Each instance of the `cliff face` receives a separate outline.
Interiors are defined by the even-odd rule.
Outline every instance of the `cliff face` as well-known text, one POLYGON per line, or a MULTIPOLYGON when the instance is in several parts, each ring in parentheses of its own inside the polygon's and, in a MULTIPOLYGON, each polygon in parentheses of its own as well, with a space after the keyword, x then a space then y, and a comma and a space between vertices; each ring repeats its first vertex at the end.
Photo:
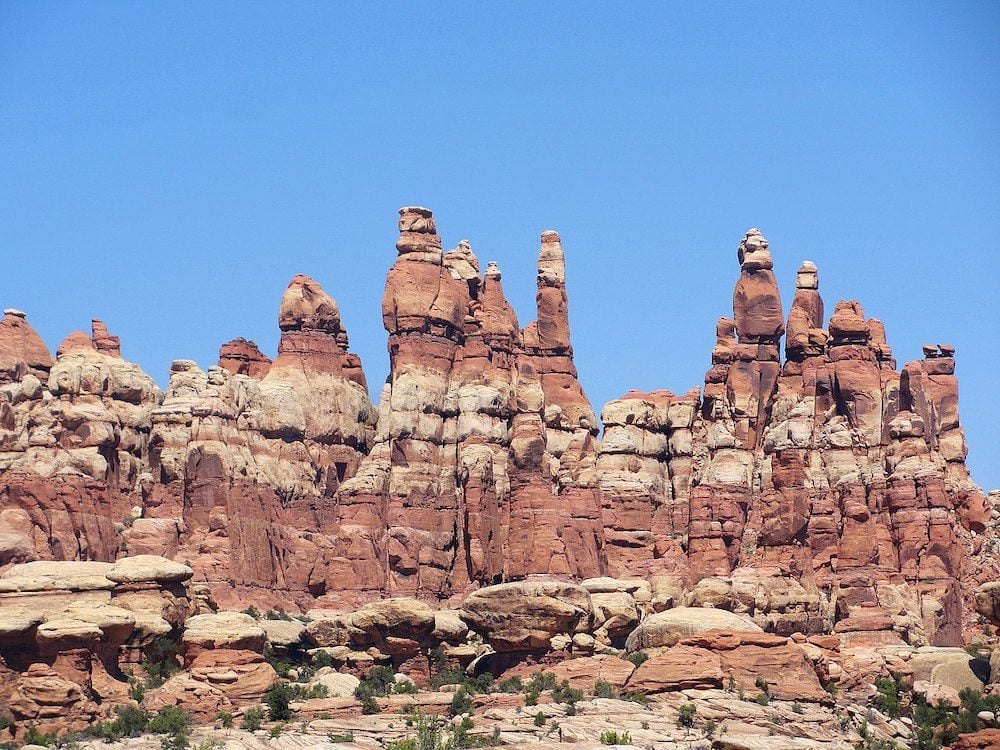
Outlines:
POLYGON ((541 234, 536 320, 521 329, 493 262, 483 272, 468 242, 444 253, 430 210, 406 207, 400 211, 398 251, 381 300, 392 369, 375 409, 334 300, 311 278, 296 275, 280 303, 281 344, 273 363, 245 338, 221 346, 219 364, 202 371, 193 361, 175 361, 165 395, 138 367, 121 359, 119 341, 97 320, 91 335, 72 333, 52 357, 21 312, 8 310, 0 328, 0 565, 43 559, 113 560, 122 553, 163 555, 188 564, 222 603, 252 600, 260 606, 360 602, 398 593, 444 600, 482 585, 538 575, 570 579, 597 577, 640 578, 690 604, 711 604, 758 616, 777 632, 861 631, 915 643, 959 641, 967 592, 992 569, 978 553, 990 532, 985 498, 969 477, 958 411, 953 348, 925 346, 925 358, 897 370, 881 322, 866 318, 857 301, 839 302, 826 326, 816 266, 806 261, 799 270, 791 310, 785 319, 768 242, 755 228, 741 240, 732 318, 721 319, 704 386, 684 394, 631 392, 603 408, 604 435, 577 377, 569 331, 565 256, 556 232, 541 234))

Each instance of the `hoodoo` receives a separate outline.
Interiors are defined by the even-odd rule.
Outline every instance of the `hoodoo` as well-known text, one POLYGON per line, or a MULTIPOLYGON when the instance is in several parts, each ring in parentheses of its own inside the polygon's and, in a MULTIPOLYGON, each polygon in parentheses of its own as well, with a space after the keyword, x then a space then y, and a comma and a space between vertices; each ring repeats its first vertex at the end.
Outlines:
POLYGON ((876 628, 905 643, 958 644, 974 585, 988 578, 994 562, 970 565, 988 529, 989 508, 965 467, 966 448, 959 418, 954 348, 926 346, 926 358, 897 370, 883 325, 854 301, 838 302, 827 324, 816 265, 805 260, 795 276, 795 294, 785 319, 770 245, 758 229, 749 229, 739 243, 732 317, 721 318, 704 385, 685 394, 630 392, 602 409, 604 434, 577 376, 570 333, 567 259, 558 232, 543 231, 538 258, 535 320, 523 328, 504 294, 500 267, 491 260, 484 270, 467 240, 445 253, 430 209, 409 206, 399 212, 399 237, 381 303, 391 365, 376 411, 336 303, 315 280, 297 274, 282 297, 278 318, 281 340, 273 362, 246 338, 230 340, 207 371, 187 359, 174 362, 165 395, 139 368, 123 359, 119 340, 96 318, 90 334, 70 333, 53 358, 21 312, 9 309, 0 323, 0 565, 39 560, 113 561, 120 556, 151 553, 184 562, 221 603, 255 600, 265 606, 349 605, 400 594, 430 601, 457 600, 478 587, 539 576, 574 581, 603 576, 643 579, 673 596, 703 603, 707 590, 783 634, 876 628))

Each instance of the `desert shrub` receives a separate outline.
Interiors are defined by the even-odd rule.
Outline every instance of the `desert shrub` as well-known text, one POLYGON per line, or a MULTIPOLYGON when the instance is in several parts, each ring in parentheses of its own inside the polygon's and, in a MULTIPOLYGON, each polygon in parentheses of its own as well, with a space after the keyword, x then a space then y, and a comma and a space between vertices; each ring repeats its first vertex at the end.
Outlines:
POLYGON ((308 686, 301 683, 289 683, 288 687, 291 692, 292 699, 303 700, 321 698, 325 698, 329 696, 329 691, 326 685, 319 683, 308 686))
POLYGON ((600 698, 614 698, 617 694, 611 684, 605 680, 599 679, 595 682, 593 696, 600 698))
POLYGON ((493 693, 495 677, 490 673, 486 672, 475 677, 466 679, 464 685, 467 691, 471 693, 488 694, 493 693))
POLYGON ((252 707, 245 712, 242 718, 241 724, 242 728, 248 731, 254 732, 260 729, 264 715, 263 710, 259 707, 252 707))
POLYGON ((378 666, 372 668, 355 691, 359 698, 358 691, 375 696, 386 696, 391 692, 395 684, 395 676, 393 670, 388 667, 382 666, 378 666))
POLYGON ((639 704, 648 709, 650 705, 650 700, 648 696, 642 693, 637 693, 633 692, 622 695, 621 697, 625 700, 639 704))
POLYGON ((626 745, 631 744, 632 740, 629 732, 625 731, 620 733, 616 731, 606 731, 601 733, 599 738, 601 743, 607 745, 626 745))
POLYGON ((677 727, 689 728, 694 725, 694 717, 696 713, 696 706, 692 704, 682 704, 679 708, 679 716, 677 722, 677 727))
POLYGON ((292 717, 292 713, 289 705, 291 701, 295 696, 294 691, 288 683, 282 682, 277 682, 271 686, 263 696, 263 701, 268 708, 269 718, 272 721, 286 721, 292 717))
POLYGON ((646 661, 649 659, 649 655, 643 651, 638 651, 631 653, 626 656, 627 660, 637 667, 641 666, 646 661))
POLYGON ((232 713, 228 712, 219 712, 216 716, 216 721, 220 724, 222 728, 228 729, 233 727, 233 717, 232 713))
POLYGON ((526 689, 535 691, 539 693, 556 688, 558 684, 554 674, 550 672, 540 671, 533 675, 526 689))
POLYGON ((468 713, 473 710, 474 704, 471 696, 463 687, 456 692, 449 707, 449 710, 452 716, 456 716, 468 713))
POLYGON ((523 682, 519 676, 512 676, 503 679, 497 684, 496 689, 502 693, 520 693, 525 690, 523 682))
POLYGON ((564 680, 560 685, 552 690, 551 693, 553 700, 562 704, 573 705, 579 701, 583 700, 584 695, 582 690, 570 687, 568 680, 564 680))
POLYGON ((873 700, 875 706, 883 713, 893 718, 897 718, 901 715, 900 686, 898 681, 893 677, 880 677, 875 680, 876 694, 873 700))
POLYGON ((534 725, 538 727, 544 726, 547 721, 547 717, 544 712, 539 711, 535 715, 533 719, 534 725))
POLYGON ((30 744, 46 746, 55 744, 57 737, 55 733, 42 733, 35 726, 30 726, 27 730, 24 737, 24 744, 30 744))
POLYGON ((463 670, 459 667, 453 665, 449 665, 434 674, 431 678, 431 687, 438 688, 444 685, 461 684, 466 680, 466 676, 463 670))
POLYGON ((145 659, 140 665, 147 676, 142 684, 143 691, 158 687, 175 674, 180 671, 180 666, 177 662, 178 645, 168 638, 161 637, 154 640, 145 650, 145 659))
POLYGON ((182 709, 176 706, 164 706, 148 722, 148 732, 167 735, 161 739, 161 746, 163 750, 184 750, 188 747, 190 736, 190 718, 182 709))

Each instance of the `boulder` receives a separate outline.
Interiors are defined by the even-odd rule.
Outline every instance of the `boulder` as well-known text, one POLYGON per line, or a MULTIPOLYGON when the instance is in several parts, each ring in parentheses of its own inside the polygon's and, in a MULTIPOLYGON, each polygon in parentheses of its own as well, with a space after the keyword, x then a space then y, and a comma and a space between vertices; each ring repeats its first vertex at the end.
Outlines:
POLYGON ((194 615, 185 622, 181 642, 187 651, 196 653, 206 649, 234 649, 262 653, 266 639, 266 632, 253 617, 241 612, 221 612, 213 614, 194 615))
POLYGON ((627 638, 626 649, 632 651, 673 646, 687 637, 710 630, 723 630, 756 633, 764 632, 750 617, 722 610, 706 608, 678 607, 647 616, 627 638))
POLYGON ((593 613, 590 595, 582 588, 573 584, 550 581, 524 581, 485 587, 474 592, 463 603, 460 611, 462 619, 473 629, 482 634, 497 651, 548 650, 553 635, 585 632, 590 629, 593 613))

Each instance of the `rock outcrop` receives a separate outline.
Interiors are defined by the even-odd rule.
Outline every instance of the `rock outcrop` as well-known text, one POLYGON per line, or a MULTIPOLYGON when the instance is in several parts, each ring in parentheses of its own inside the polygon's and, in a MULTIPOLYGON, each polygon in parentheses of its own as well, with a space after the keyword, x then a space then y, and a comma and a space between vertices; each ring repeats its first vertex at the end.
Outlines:
POLYGON ((127 700, 129 685, 123 669, 135 667, 157 640, 177 632, 190 614, 190 603, 184 583, 193 572, 179 563, 150 556, 123 559, 117 563, 56 561, 41 561, 15 565, 0 576, 0 704, 8 710, 13 720, 42 732, 82 731, 99 714, 99 702, 127 700))
POLYGON ((188 564, 207 597, 229 606, 349 609, 390 597, 454 604, 481 586, 587 586, 589 631, 550 632, 536 623, 497 641, 528 650, 585 635, 599 647, 619 644, 644 616, 678 605, 724 609, 777 636, 842 634, 849 640, 913 646, 958 644, 973 625, 972 590, 999 576, 988 553, 997 533, 991 510, 966 470, 953 347, 925 345, 925 358, 897 369, 884 327, 855 301, 838 302, 827 322, 815 263, 802 263, 786 320, 771 247, 758 229, 748 230, 739 244, 732 316, 721 318, 703 387, 684 394, 631 391, 602 409, 603 434, 573 364, 565 254, 557 232, 542 232, 537 268, 536 319, 522 328, 504 293, 501 272, 493 261, 483 270, 468 241, 445 253, 430 210, 401 208, 395 257, 381 303, 391 368, 375 409, 335 301, 310 277, 295 275, 282 297, 278 317, 281 339, 274 361, 242 337, 221 346, 218 363, 204 370, 191 360, 174 361, 165 395, 138 367, 122 359, 120 342, 96 319, 91 334, 72 333, 52 356, 20 311, 7 310, 0 328, 0 566, 45 559, 113 562, 120 554, 156 554, 188 564))

